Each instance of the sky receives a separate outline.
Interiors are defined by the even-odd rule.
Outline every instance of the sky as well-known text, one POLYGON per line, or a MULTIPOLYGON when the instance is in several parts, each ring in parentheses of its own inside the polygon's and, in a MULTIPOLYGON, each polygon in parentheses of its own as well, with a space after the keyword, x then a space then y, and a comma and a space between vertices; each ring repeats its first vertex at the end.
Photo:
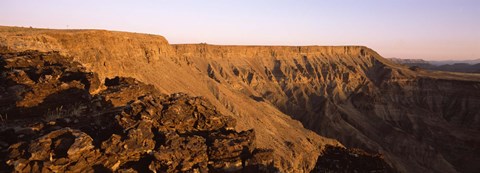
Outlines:
POLYGON ((429 60, 443 60, 450 59, 459 60, 480 58, 480 0, 236 0, 119 0, 4 0, 0 0, 0 25, 64 29, 104 29, 155 34, 162 35, 171 43, 199 43, 235 45, 362 45, 370 47, 385 57, 410 58, 419 58, 429 60))

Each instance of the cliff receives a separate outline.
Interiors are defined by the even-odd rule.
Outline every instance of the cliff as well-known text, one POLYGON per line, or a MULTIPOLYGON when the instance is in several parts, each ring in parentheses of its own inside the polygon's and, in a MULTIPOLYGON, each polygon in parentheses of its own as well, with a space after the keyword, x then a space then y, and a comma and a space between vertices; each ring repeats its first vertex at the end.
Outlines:
POLYGON ((173 45, 178 55, 194 68, 198 69, 218 82, 230 85, 232 90, 237 90, 256 99, 271 103, 287 114, 302 122, 305 127, 325 136, 337 139, 347 146, 361 148, 384 154, 386 160, 401 172, 471 172, 477 169, 474 163, 479 160, 474 156, 479 154, 478 148, 472 147, 479 144, 480 111, 474 108, 480 106, 480 75, 416 70, 388 61, 369 48, 358 46, 318 47, 314 46, 304 47, 233 46, 197 45, 173 45))
POLYGON ((100 78, 119 76, 132 77, 154 86, 163 93, 185 92, 192 95, 203 96, 224 114, 234 117, 237 121, 236 131, 252 129, 256 131, 256 142, 259 147, 274 149, 275 166, 286 172, 296 172, 312 170, 319 155, 327 144, 342 145, 336 141, 325 137, 337 139, 348 147, 356 147, 383 154, 384 159, 399 172, 472 172, 477 171, 480 152, 476 146, 480 146, 480 112, 477 108, 480 104, 480 75, 442 72, 432 72, 407 68, 385 59, 369 48, 360 46, 339 46, 335 47, 307 46, 219 46, 202 44, 194 45, 171 45, 162 37, 153 35, 91 30, 54 30, 0 27, 0 46, 17 51, 29 50, 54 51, 78 61, 91 71, 97 72, 100 78))

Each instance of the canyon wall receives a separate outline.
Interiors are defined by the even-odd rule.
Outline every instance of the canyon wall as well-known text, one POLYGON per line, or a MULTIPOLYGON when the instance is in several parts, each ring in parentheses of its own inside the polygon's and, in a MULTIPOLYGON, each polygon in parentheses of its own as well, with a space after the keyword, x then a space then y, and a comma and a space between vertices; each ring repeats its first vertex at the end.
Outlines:
POLYGON ((174 45, 178 56, 213 79, 256 99, 271 103, 287 114, 302 122, 305 127, 325 136, 337 139, 347 146, 361 148, 384 154, 387 160, 398 170, 405 172, 471 172, 478 169, 475 163, 478 159, 479 151, 477 147, 480 143, 480 109, 480 75, 413 70, 386 60, 369 48, 358 46, 319 47, 315 46, 302 47, 230 46, 198 45, 174 45))
POLYGON ((431 72, 407 68, 388 61, 369 48, 360 46, 220 46, 202 44, 192 45, 170 45, 163 37, 153 35, 91 30, 53 30, 0 27, 0 46, 15 50, 57 51, 82 63, 89 70, 97 72, 101 78, 117 76, 133 77, 143 82, 155 85, 161 92, 168 93, 181 92, 204 97, 211 102, 223 113, 237 119, 237 130, 256 129, 258 147, 274 148, 276 166, 287 172, 309 171, 314 167, 317 157, 326 144, 342 145, 331 138, 337 139, 348 147, 357 147, 368 151, 381 153, 387 162, 400 172, 472 172, 479 169, 480 135, 480 75, 442 72, 431 72))

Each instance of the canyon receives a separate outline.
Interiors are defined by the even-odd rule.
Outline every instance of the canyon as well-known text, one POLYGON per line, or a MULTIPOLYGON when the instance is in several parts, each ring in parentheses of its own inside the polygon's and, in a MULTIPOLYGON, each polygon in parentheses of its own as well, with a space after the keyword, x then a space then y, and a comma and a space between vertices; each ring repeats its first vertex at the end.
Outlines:
POLYGON ((471 60, 455 61, 451 60, 441 61, 427 61, 420 59, 408 59, 390 58, 391 61, 408 66, 412 68, 421 68, 426 70, 439 71, 461 72, 466 73, 480 73, 480 59, 471 60))
MULTIPOLYGON (((480 169, 480 147, 480 74, 471 74, 433 71, 411 68, 391 62, 369 48, 362 46, 225 46, 202 44, 170 44, 163 36, 100 30, 61 30, 8 27, 0 27, 0 47, 10 51, 24 51, 55 52, 80 63, 85 69, 98 75, 100 86, 106 83, 103 78, 128 77, 153 86, 159 92, 167 95, 181 92, 193 96, 201 97, 212 104, 219 113, 234 118, 237 126, 221 126, 231 128, 240 133, 254 129, 257 150, 272 149, 273 166, 284 172, 307 172, 318 169, 316 163, 329 163, 327 159, 320 159, 322 154, 328 155, 331 146, 363 149, 370 153, 379 153, 382 159, 397 172, 474 172, 480 169)), ((92 95, 105 93, 105 87, 88 87, 88 93, 92 95)), ((24 101, 15 104, 27 107, 35 102, 24 101)), ((70 130, 63 130, 67 133, 78 134, 70 130)), ((346 152, 334 149, 335 152, 346 152)), ((8 119, 16 119, 10 115, 8 119)))

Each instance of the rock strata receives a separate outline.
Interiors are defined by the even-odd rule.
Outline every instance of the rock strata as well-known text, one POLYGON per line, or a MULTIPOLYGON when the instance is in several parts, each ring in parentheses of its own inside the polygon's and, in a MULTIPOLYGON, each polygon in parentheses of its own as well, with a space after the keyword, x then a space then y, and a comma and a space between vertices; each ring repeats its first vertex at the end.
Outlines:
POLYGON ((360 148, 370 152, 383 154, 385 160, 399 172, 475 172, 480 169, 478 164, 480 152, 476 146, 480 146, 480 109, 476 109, 480 104, 480 75, 421 70, 409 68, 389 61, 370 48, 362 46, 226 46, 199 44, 185 44, 183 45, 173 45, 179 58, 213 80, 247 96, 259 103, 269 103, 275 105, 278 109, 303 123, 304 127, 314 131, 321 135, 337 139, 346 146, 360 148))

